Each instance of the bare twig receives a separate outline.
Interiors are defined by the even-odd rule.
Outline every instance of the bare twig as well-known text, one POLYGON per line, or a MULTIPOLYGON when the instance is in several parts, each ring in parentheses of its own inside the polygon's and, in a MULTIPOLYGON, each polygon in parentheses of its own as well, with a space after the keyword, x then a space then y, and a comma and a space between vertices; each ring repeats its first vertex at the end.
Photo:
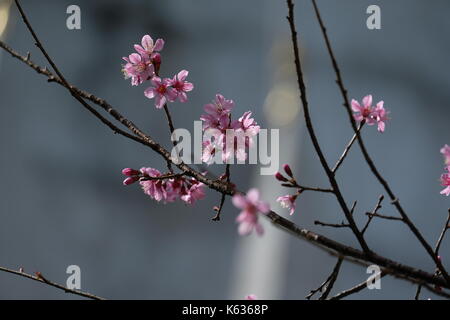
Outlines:
MULTIPOLYGON (((329 299, 331 300, 340 300, 346 297, 359 292, 366 288, 367 288, 367 282, 365 281, 347 290, 343 291, 340 293, 329 299)), ((380 276, 381 278, 387 275, 385 274, 387 273, 382 272, 380 276)))
POLYGON ((320 295, 319 300, 326 300, 326 299, 331 291, 338 276, 343 261, 343 257, 338 257, 338 260, 332 272, 328 278, 316 289, 311 290, 306 299, 310 300, 315 294, 319 292, 323 292, 321 296, 320 295))
MULTIPOLYGON (((378 211, 378 210, 382 208, 382 203, 384 199, 384 195, 380 195, 380 196, 376 205, 373 211, 372 210, 372 214, 376 214, 378 211)), ((362 235, 363 233, 364 235, 367 230, 374 217, 373 216, 369 216, 366 224, 362 231, 362 235)))
POLYGON ((67 293, 69 293, 87 298, 94 300, 105 300, 104 298, 85 292, 77 290, 70 289, 47 279, 40 273, 36 273, 36 275, 27 274, 27 273, 20 271, 18 271, 3 267, 0 267, 0 271, 1 271, 12 274, 22 277, 30 279, 47 285, 64 291, 67 293))
POLYGON ((327 227, 338 228, 348 228, 351 226, 348 224, 346 224, 342 222, 341 224, 334 224, 326 223, 319 221, 316 220, 314 223, 316 225, 327 227))
MULTIPOLYGON (((337 171, 343 163, 347 156, 350 150, 354 143, 357 139, 357 133, 355 133, 350 141, 346 147, 343 153, 337 162, 332 170, 333 173, 336 173, 337 171)), ((358 132, 359 134, 361 130, 364 124, 365 123, 361 123, 358 128, 358 132)))

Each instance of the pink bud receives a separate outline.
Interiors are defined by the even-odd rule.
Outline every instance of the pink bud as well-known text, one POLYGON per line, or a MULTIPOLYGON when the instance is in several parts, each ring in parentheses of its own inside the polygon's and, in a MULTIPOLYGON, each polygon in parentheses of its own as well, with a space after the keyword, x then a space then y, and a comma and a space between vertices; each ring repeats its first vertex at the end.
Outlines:
POLYGON ((288 179, 285 177, 279 172, 277 172, 275 176, 276 179, 282 182, 288 182, 288 179))
POLYGON ((157 73, 158 73, 160 68, 161 62, 161 55, 158 53, 154 53, 151 58, 152 63, 154 66, 156 74, 157 73))
POLYGON ((130 177, 126 178, 123 182, 123 185, 130 185, 134 183, 139 180, 139 177, 133 176, 135 177, 130 177))
POLYGON ((293 177, 293 174, 289 165, 287 164, 286 164, 283 166, 284 170, 289 177, 293 177))
POLYGON ((139 175, 140 172, 136 170, 130 168, 126 168, 122 170, 122 174, 126 176, 132 176, 139 175))

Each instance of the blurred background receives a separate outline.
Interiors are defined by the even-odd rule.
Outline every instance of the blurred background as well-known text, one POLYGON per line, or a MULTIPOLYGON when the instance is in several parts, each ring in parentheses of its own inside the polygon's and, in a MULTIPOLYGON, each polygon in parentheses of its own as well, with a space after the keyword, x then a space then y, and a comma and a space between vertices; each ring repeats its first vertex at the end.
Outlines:
MULTIPOLYGON (((255 294, 261 299, 301 299, 325 280, 336 260, 307 243, 273 228, 265 221, 266 236, 238 237, 234 220, 239 211, 227 200, 221 222, 211 222, 212 208, 221 200, 217 193, 208 190, 207 198, 191 207, 178 203, 165 205, 154 202, 142 193, 137 185, 122 187, 121 168, 151 166, 164 170, 165 163, 153 152, 112 132, 84 110, 62 87, 53 84, 4 52, 0 52, 0 178, 0 265, 15 269, 22 267, 29 273, 40 271, 47 279, 66 284, 68 265, 80 265, 82 289, 110 299, 241 299, 248 294, 255 294)), ((289 163, 304 185, 327 187, 327 182, 304 129, 296 85, 285 1, 261 0, 249 1, 229 0, 107 1, 23 0, 22 4, 39 36, 67 79, 74 84, 107 100, 156 139, 168 146, 165 116, 143 94, 144 86, 132 87, 121 75, 122 56, 128 55, 144 34, 166 39, 161 74, 169 76, 182 69, 190 70, 189 80, 196 84, 188 103, 171 105, 176 126, 191 129, 207 103, 219 92, 235 101, 235 117, 250 109, 263 128, 280 128, 280 164, 289 163), (68 30, 66 9, 71 3, 81 7, 81 30, 68 30)), ((450 28, 450 4, 447 0, 421 1, 321 0, 319 4, 351 97, 359 99, 370 92, 376 101, 384 100, 392 119, 385 134, 378 134, 375 127, 365 128, 364 137, 375 161, 428 241, 434 245, 446 217, 450 200, 439 195, 443 162, 439 150, 446 143, 450 144, 449 116, 450 44, 446 39, 450 28), (366 8, 377 3, 382 9, 382 30, 372 31, 366 28, 366 8)), ((310 1, 296 1, 296 12, 312 114, 320 141, 330 163, 336 161, 352 134, 310 1)), ((405 227, 397 223, 374 220, 367 233, 368 243, 378 252, 390 258, 433 272, 433 264, 417 241, 405 227)), ((373 208, 382 192, 355 147, 337 176, 348 203, 359 200, 355 216, 360 226, 366 222, 365 212, 373 208)), ((344 218, 333 197, 306 193, 299 199, 297 213, 291 218, 295 223, 356 247, 353 234, 346 230, 326 229, 314 226, 314 219, 337 224, 344 218)), ((47 65, 21 20, 11 0, 0 0, 0 38, 23 54, 30 50, 32 60, 43 66, 47 65)), ((0 272, 0 299, 77 299, 53 288, 0 272)), ((260 176, 257 164, 232 167, 232 180, 243 190, 257 186, 278 213, 289 216, 274 200, 290 191, 280 189, 273 178, 260 176)), ((413 299, 416 288, 412 284, 386 277, 380 290, 365 290, 351 298, 368 299, 413 299)), ((345 262, 334 292, 346 289, 367 279, 366 269, 345 262)), ((443 243, 441 255, 449 268, 449 239, 443 243)), ((381 212, 388 215, 397 214, 387 202, 381 212)), ((212 165, 211 170, 220 174, 225 168, 212 165)), ((422 298, 436 298, 424 291, 422 298)))

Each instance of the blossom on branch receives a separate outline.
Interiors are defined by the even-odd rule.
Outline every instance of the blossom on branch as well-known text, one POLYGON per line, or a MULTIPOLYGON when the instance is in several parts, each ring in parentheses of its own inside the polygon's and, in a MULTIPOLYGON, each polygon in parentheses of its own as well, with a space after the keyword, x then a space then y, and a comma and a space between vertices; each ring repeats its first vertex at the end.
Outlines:
POLYGON ((385 131, 385 125, 387 120, 389 120, 388 116, 389 112, 384 108, 384 100, 377 103, 376 107, 373 106, 373 99, 372 95, 368 95, 363 98, 362 105, 354 98, 351 102, 352 109, 354 113, 354 119, 358 122, 363 122, 370 126, 377 124, 378 126, 378 131, 382 133, 385 131))
POLYGON ((145 96, 150 99, 155 98, 155 107, 159 109, 163 108, 163 107, 168 101, 173 102, 177 97, 177 93, 174 89, 170 87, 170 79, 165 78, 165 80, 155 76, 150 80, 155 87, 150 87, 145 90, 144 93, 145 96))
POLYGON ((154 68, 152 64, 150 59, 142 56, 136 53, 132 53, 127 57, 122 57, 127 63, 124 65, 122 70, 126 79, 131 78, 131 85, 136 86, 151 78, 154 74, 154 68))
POLYGON ((170 79, 168 83, 174 89, 177 94, 177 99, 178 97, 179 101, 183 103, 187 101, 187 97, 186 93, 192 91, 194 87, 192 83, 185 81, 189 73, 187 70, 183 70, 173 77, 173 79, 170 79))
POLYGON ((446 187, 445 189, 441 191, 441 194, 446 196, 450 196, 450 166, 446 168, 447 173, 442 174, 441 179, 442 186, 446 187))
POLYGON ((266 214, 270 212, 270 208, 269 204, 260 200, 260 195, 258 189, 252 189, 248 191, 246 196, 239 194, 234 195, 232 199, 234 206, 242 210, 236 219, 236 222, 239 223, 238 231, 240 235, 245 236, 250 234, 254 229, 258 235, 263 235, 263 229, 262 225, 258 221, 259 216, 258 215, 259 213, 266 214))
POLYGON ((165 203, 173 202, 179 199, 186 203, 191 205, 205 197, 204 184, 193 178, 170 174, 168 175, 163 175, 159 170, 148 167, 144 167, 139 170, 140 171, 129 168, 123 169, 122 173, 127 176, 123 183, 126 186, 138 181, 142 188, 143 192, 158 202, 162 201, 165 203))
POLYGON ((290 210, 290 215, 293 215, 295 211, 296 207, 296 203, 295 203, 297 196, 291 195, 286 195, 284 196, 278 197, 276 201, 279 202, 282 207, 287 209, 290 210))
POLYGON ((440 150, 440 151, 442 155, 443 155, 445 159, 445 163, 446 165, 450 165, 450 146, 446 145, 440 150))

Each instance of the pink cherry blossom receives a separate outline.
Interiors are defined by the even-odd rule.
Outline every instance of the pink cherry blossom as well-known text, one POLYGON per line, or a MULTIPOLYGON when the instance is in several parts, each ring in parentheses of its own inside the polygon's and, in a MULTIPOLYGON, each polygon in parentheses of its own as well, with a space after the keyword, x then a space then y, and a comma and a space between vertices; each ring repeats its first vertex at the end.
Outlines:
MULTIPOLYGON (((146 194, 155 200, 159 202, 159 201, 163 200, 167 201, 167 195, 166 191, 165 186, 166 181, 157 179, 152 179, 146 180, 144 179, 140 181, 140 184, 145 194, 146 194)), ((162 176, 161 172, 156 169, 152 168, 141 168, 141 172, 144 178, 146 177, 155 178, 162 176)))
POLYGON ((134 47, 135 49, 140 55, 149 59, 152 59, 154 54, 157 52, 159 52, 163 49, 164 45, 164 40, 160 39, 157 39, 155 43, 154 43, 152 38, 148 35, 144 35, 141 41, 141 45, 135 44, 134 47))
POLYGON ((168 101, 172 102, 176 99, 177 95, 176 90, 170 87, 170 79, 166 78, 162 80, 161 78, 155 76, 150 80, 154 86, 147 88, 144 92, 145 96, 150 99, 155 98, 155 104, 156 108, 161 109, 168 101))
POLYGON ((203 106, 206 113, 199 118, 203 121, 203 129, 205 130, 211 128, 219 129, 223 130, 229 128, 229 119, 231 111, 234 106, 233 100, 229 100, 225 99, 223 95, 217 94, 214 102, 203 106))
POLYGON ((377 122, 378 127, 378 131, 382 133, 385 131, 385 124, 387 120, 389 120, 388 116, 389 112, 385 110, 384 105, 384 101, 380 101, 377 105, 374 111, 375 118, 377 122))
POLYGON ((295 211, 296 207, 296 202, 295 204, 296 198, 296 196, 289 195, 285 195, 285 196, 278 197, 276 201, 279 202, 282 207, 287 209, 290 210, 290 215, 293 215, 295 211))
POLYGON ((189 73, 188 71, 184 70, 182 70, 170 80, 169 81, 169 85, 176 91, 179 101, 183 103, 187 101, 187 97, 186 92, 189 92, 193 90, 194 86, 192 83, 185 81, 189 73))
POLYGON ((232 199, 234 206, 242 210, 236 219, 236 222, 239 224, 238 231, 241 236, 249 235, 254 229, 258 235, 263 235, 263 229, 262 225, 258 222, 258 213, 267 214, 270 210, 269 204, 260 200, 260 195, 258 189, 252 189, 248 191, 246 196, 239 194, 234 195, 232 199))
POLYGON ((441 191, 441 194, 446 196, 450 196, 450 175, 449 170, 450 172, 450 167, 446 167, 447 173, 445 173, 441 176, 441 180, 442 186, 446 187, 445 189, 441 191))
POLYGON ((384 132, 385 130, 386 121, 389 120, 388 115, 389 112, 385 110, 384 105, 384 100, 377 103, 376 107, 373 107, 373 99, 372 95, 368 95, 363 98, 362 105, 357 101, 353 99, 351 102, 352 108, 354 112, 354 119, 359 122, 363 122, 371 126, 377 124, 379 132, 384 132))
POLYGON ((122 173, 127 177, 122 184, 129 185, 139 180, 139 182, 145 194, 146 194, 156 201, 164 201, 164 203, 173 202, 179 199, 188 204, 193 204, 198 200, 205 198, 204 184, 193 178, 181 176, 173 178, 166 178, 158 169, 142 167, 139 171, 129 168, 122 169, 122 173))
POLYGON ((359 102, 353 99, 351 102, 352 108, 352 109, 355 113, 354 115, 354 119, 359 122, 365 121, 366 124, 371 125, 375 124, 375 118, 374 109, 372 105, 373 100, 372 95, 369 95, 364 97, 362 103, 362 107, 359 102))
POLYGON ((142 56, 136 53, 132 53, 127 57, 122 57, 127 63, 124 65, 122 70, 124 74, 126 79, 131 78, 131 85, 136 86, 151 78, 154 74, 154 68, 151 62, 148 58, 142 56))
POLYGON ((445 159, 445 164, 450 165, 450 146, 446 145, 440 150, 441 154, 443 154, 445 159))
POLYGON ((187 189, 185 190, 185 194, 181 195, 180 199, 188 204, 194 204, 197 200, 201 200, 205 197, 204 184, 193 180, 191 186, 187 189))

